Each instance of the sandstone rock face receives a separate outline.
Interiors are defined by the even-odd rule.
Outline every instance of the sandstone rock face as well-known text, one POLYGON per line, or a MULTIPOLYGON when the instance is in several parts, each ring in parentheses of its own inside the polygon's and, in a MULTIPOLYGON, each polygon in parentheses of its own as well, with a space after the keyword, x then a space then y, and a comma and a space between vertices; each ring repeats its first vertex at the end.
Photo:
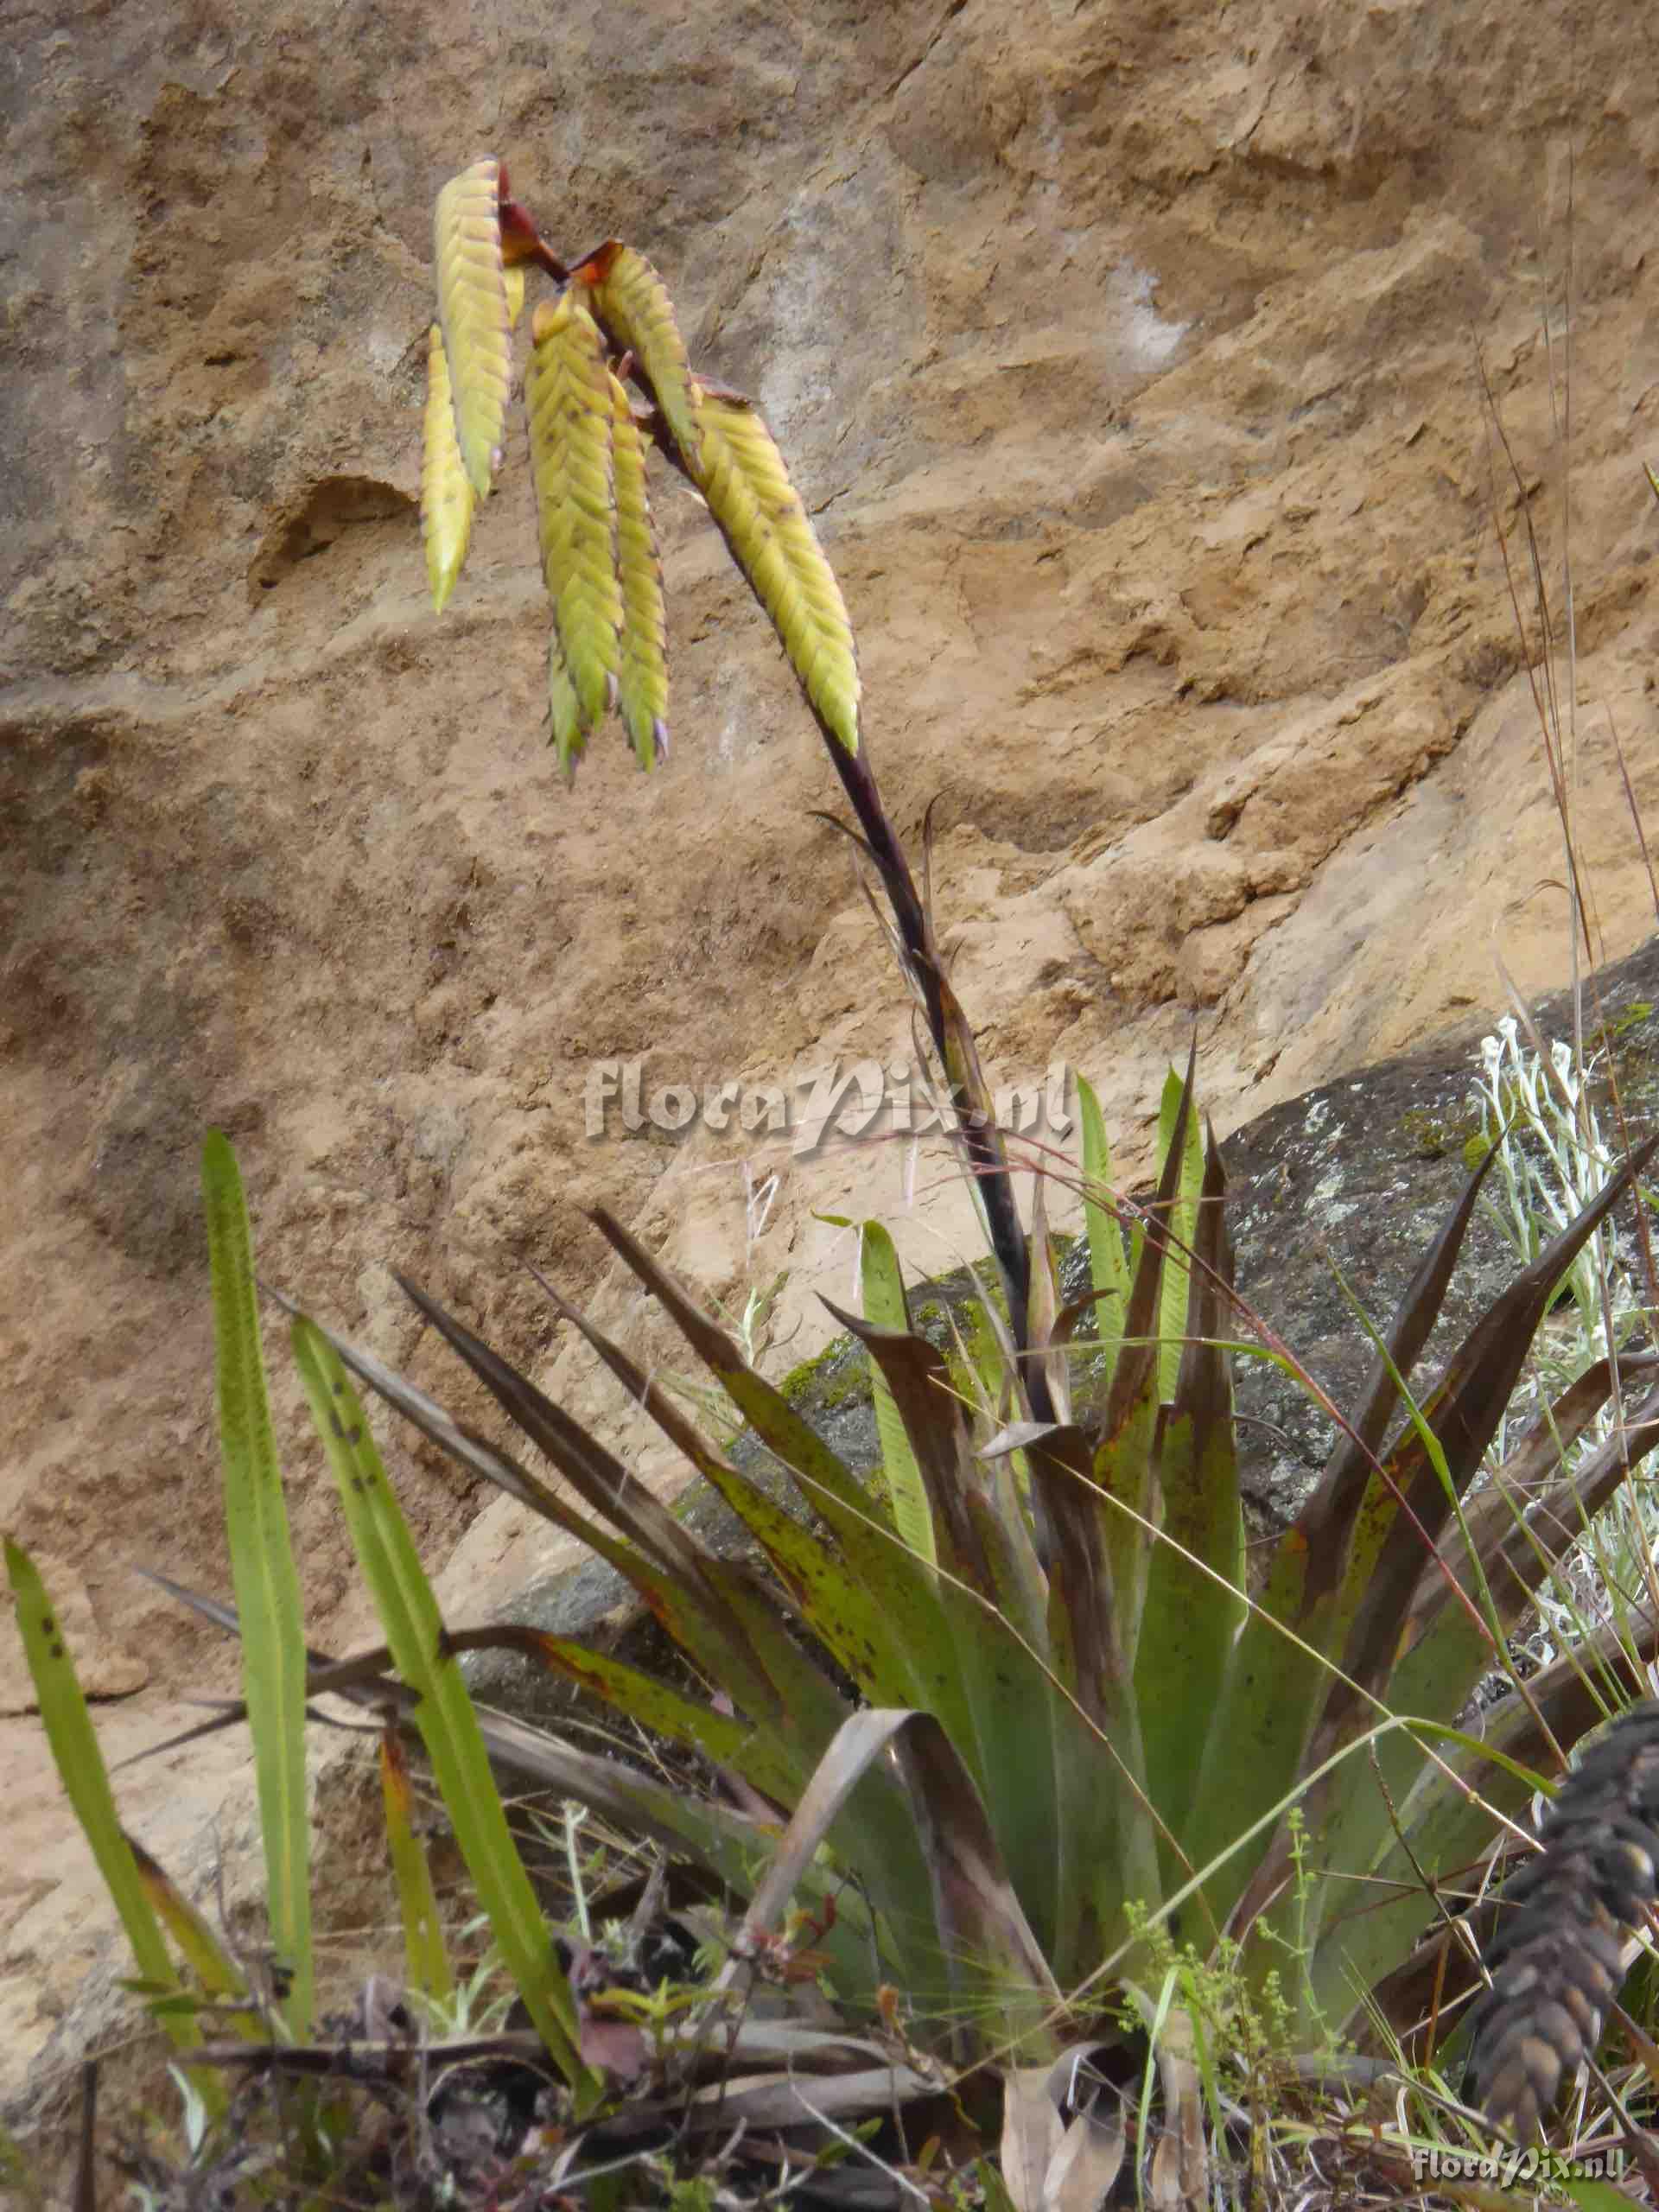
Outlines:
MULTIPOLYGON (((1208 1104, 1223 1128, 1502 1003, 1496 952, 1527 991, 1566 977, 1561 833, 1493 524, 1518 521, 1514 485, 1486 436, 1476 343, 1527 485, 1554 604, 1570 544, 1578 658, 1558 688, 1578 848, 1609 956, 1645 934, 1653 905, 1620 778, 1651 803, 1656 515, 1641 472, 1659 385, 1659 297, 1648 267, 1659 103, 1634 13, 1477 4, 1053 8, 1041 0, 839 0, 836 7, 520 5, 38 7, 8 15, 0 394, 0 1071, 10 1169, 0 1188, 0 1522, 80 1589, 110 1665, 123 1749, 227 1662, 129 1570, 139 1560, 223 1587, 195 1156, 205 1125, 232 1132, 252 1190, 262 1271, 429 1384, 451 1385, 390 1281, 402 1267, 624 1434, 622 1412, 560 1344, 521 1257, 626 1316, 582 1209, 602 1201, 728 1300, 785 1268, 791 1361, 829 1332, 811 1292, 845 1287, 849 1243, 814 1213, 888 1213, 914 1266, 936 1270, 972 1238, 960 1185, 899 1144, 804 1154, 736 1129, 584 1128, 584 1095, 602 1063, 640 1060, 644 1085, 765 1083, 909 1052, 908 1013, 823 808, 834 787, 776 650, 693 504, 662 487, 675 679, 673 762, 648 783, 612 738, 565 792, 541 744, 544 621, 524 462, 511 467, 442 622, 427 610, 415 515, 430 202, 446 175, 489 149, 569 251, 623 234, 668 276, 701 366, 757 396, 791 461, 860 628, 872 749, 907 833, 936 793, 938 911, 995 1080, 1031 1082, 1064 1058, 1095 1077, 1130 1178, 1143 1167, 1161 1070, 1198 1027, 1208 1104), (1570 365, 1571 507, 1557 467, 1570 365)), ((0 1897, 0 2075, 13 2078, 104 1926, 95 1885, 58 1812, 31 1715, 0 1717, 0 1783, 42 1872, 0 1897)), ((406 1494, 450 1604, 474 1617, 545 1562, 543 1546, 412 1452, 406 1494)), ((280 1357, 275 1384, 315 1637, 344 1642, 365 1625, 327 1485, 280 1357)), ((130 1776, 122 1802, 145 1838, 223 1787, 232 1758, 130 1776)))

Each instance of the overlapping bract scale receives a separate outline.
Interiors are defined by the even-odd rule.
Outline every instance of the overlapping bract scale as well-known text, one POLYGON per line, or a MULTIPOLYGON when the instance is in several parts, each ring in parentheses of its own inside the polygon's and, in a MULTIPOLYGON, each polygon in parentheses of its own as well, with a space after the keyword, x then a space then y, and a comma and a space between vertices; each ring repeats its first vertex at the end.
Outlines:
POLYGON ((555 748, 559 769, 567 784, 573 781, 576 764, 585 752, 590 722, 584 716, 556 627, 549 641, 549 695, 550 721, 550 736, 555 748))
MULTIPOLYGON (((588 257, 556 298, 536 309, 526 389, 543 566, 556 622, 549 666, 552 735, 568 777, 594 723, 617 704, 638 758, 648 768, 667 750, 665 624, 661 572, 647 494, 645 436, 617 372, 627 360, 658 405, 648 428, 683 461, 774 626, 822 727, 852 754, 860 750, 860 680, 851 626, 839 588, 764 419, 744 397, 696 378, 665 289, 650 261, 614 238, 588 257)), ((440 321, 430 340, 422 508, 430 589, 440 610, 451 594, 467 550, 475 501, 489 493, 500 459, 512 371, 511 334, 523 308, 527 265, 558 266, 507 189, 499 162, 480 159, 442 188, 435 220, 440 321)))
POLYGON ((531 320, 532 350, 525 391, 544 581, 553 605, 556 639, 550 686, 554 737, 562 766, 568 774, 588 731, 613 702, 621 660, 623 594, 617 570, 613 384, 597 326, 572 285, 554 302, 539 304, 531 320))
POLYGON ((852 630, 841 591, 766 423, 747 399, 699 388, 701 453, 696 480, 730 549, 772 620, 809 699, 830 731, 852 754, 859 751, 860 681, 852 630))
POLYGON ((509 306, 499 231, 499 162, 486 157, 448 182, 439 194, 435 221, 435 254, 443 341, 453 390, 457 439, 467 474, 476 495, 486 498, 500 461, 511 379, 509 306))
POLYGON ((660 568, 649 505, 644 444, 624 386, 613 374, 609 379, 613 413, 613 459, 617 563, 623 607, 619 682, 620 714, 641 767, 649 770, 668 749, 665 611, 660 568))
POLYGON ((613 238, 590 257, 579 273, 592 286, 595 308, 613 336, 633 354, 655 393, 658 403, 690 467, 697 467, 701 439, 697 389, 690 372, 687 353, 665 287, 652 263, 637 251, 613 238))
POLYGON ((459 575, 469 543, 475 497, 463 462, 454 426, 451 385, 440 326, 434 322, 429 330, 421 497, 421 516, 428 575, 435 611, 442 613, 459 575))

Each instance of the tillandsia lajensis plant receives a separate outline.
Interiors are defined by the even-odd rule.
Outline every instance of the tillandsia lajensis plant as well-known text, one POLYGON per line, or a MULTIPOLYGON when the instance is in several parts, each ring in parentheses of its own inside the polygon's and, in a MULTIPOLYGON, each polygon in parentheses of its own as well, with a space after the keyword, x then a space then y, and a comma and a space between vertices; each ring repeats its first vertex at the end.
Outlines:
MULTIPOLYGON (((1244 2012, 1273 2011, 1284 2049, 1321 2049, 1352 2024, 1432 2044, 1475 1980, 1453 1926, 1503 1832, 1659 1645, 1659 1611, 1646 1606, 1459 1725, 1580 1529, 1659 1440, 1654 1361, 1624 1356, 1624 1424, 1569 1472, 1567 1453, 1616 1388, 1607 1359, 1557 1394, 1478 1491, 1474 1484, 1560 1280, 1650 1155, 1638 1153, 1493 1301, 1419 1405, 1408 1390, 1476 1207, 1483 1166, 1423 1258, 1313 1492, 1248 1578, 1230 1378, 1238 1319, 1221 1157, 1185 1077, 1166 1096, 1159 1187, 1143 1207, 1117 1198, 1095 1093, 1079 1084, 1088 1294, 1063 1302, 1039 1173, 1025 1225, 972 1037, 868 758, 850 623, 833 575, 760 413, 692 369, 662 281, 638 251, 614 241, 567 262, 485 159, 439 198, 424 508, 433 594, 442 607, 506 443, 514 321, 526 272, 555 287, 531 314, 524 384, 543 568, 553 608, 551 732, 566 772, 613 702, 645 766, 660 756, 665 722, 663 604, 643 465, 652 445, 696 487, 784 645, 853 813, 983 1217, 997 1279, 979 1345, 952 1359, 917 1331, 890 1237, 864 1226, 862 1315, 836 1313, 872 1358, 884 1479, 859 1477, 619 1220, 594 1217, 796 1493, 794 1512, 689 1419, 683 1400, 547 1285, 556 1307, 749 1531, 752 1558, 717 1554, 579 1422, 423 1292, 404 1286, 564 1486, 469 1430, 377 1359, 295 1313, 295 1353, 387 1632, 388 1651, 284 1668, 289 1709, 327 1689, 397 1708, 422 1735, 541 2050, 567 2082, 566 2140, 607 2159, 632 2125, 618 2082, 644 2075, 664 2126, 732 2129, 771 2156, 779 2132, 885 2113, 893 2202, 918 2190, 904 2120, 950 2087, 968 2130, 1000 2128, 1001 2182, 1019 2211, 1103 2199, 1128 2154, 1156 2203, 1208 2202, 1233 2012, 1213 2000, 1218 1962, 1244 2012), (350 1378, 355 1376, 457 1460, 589 1546, 626 1579, 689 1662, 688 1688, 571 1639, 522 1628, 442 1627, 350 1378), (671 2026, 620 2043, 597 1953, 563 1970, 537 1940, 521 1866, 491 1806, 485 1753, 700 1866, 739 1901, 721 1966, 684 1990, 671 2026), (706 1797, 469 1707, 457 1657, 509 1643, 715 1770, 706 1797), (782 2026, 732 2011, 759 1978, 797 2005, 782 2026)), ((251 1455, 266 1499, 275 1481, 234 1162, 210 1139, 206 1176, 217 1243, 226 1463, 251 1455)), ((443 1959, 404 1837, 410 1978, 440 1980, 443 1959)), ((42 1681, 62 1657, 35 1619, 29 1648, 42 1681)), ((258 1556, 286 1556, 286 1529, 267 1513, 258 1556)))
POLYGON ((594 725, 614 706, 645 768, 660 758, 667 741, 664 596, 645 466, 649 445, 695 487, 780 639, 855 818, 857 838, 885 893, 900 955, 963 1129, 970 1170, 1014 1314, 1023 1317, 1029 1288, 1025 1247, 970 1030, 949 986, 925 906, 880 798, 861 735, 860 679, 852 628, 838 583, 763 416, 744 395, 695 373, 663 280, 642 253, 613 238, 569 264, 546 243, 496 159, 477 161, 440 192, 434 226, 439 318, 429 328, 422 512, 433 603, 442 612, 467 556, 477 500, 487 496, 506 454, 513 384, 512 334, 525 304, 527 276, 539 272, 556 289, 533 307, 523 386, 544 579, 554 616, 548 657, 550 731, 563 772, 571 775, 594 725))

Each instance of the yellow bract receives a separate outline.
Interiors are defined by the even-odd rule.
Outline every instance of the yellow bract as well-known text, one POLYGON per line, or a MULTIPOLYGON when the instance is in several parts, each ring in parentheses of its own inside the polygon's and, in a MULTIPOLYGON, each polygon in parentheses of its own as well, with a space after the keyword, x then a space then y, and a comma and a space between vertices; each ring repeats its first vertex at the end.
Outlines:
POLYGON ((701 455, 696 481, 733 553, 769 615, 812 705, 830 731, 852 754, 858 752, 861 687, 852 629, 838 585, 764 420, 747 400, 698 389, 701 455))
POLYGON ((526 377, 526 398, 544 579, 553 606, 562 683, 556 678, 551 684, 555 740, 566 768, 582 751, 581 741, 615 698, 624 608, 616 558, 612 383, 597 326, 572 285, 554 302, 542 302, 531 319, 533 350, 526 377), (575 725, 568 728, 574 697, 575 725))
POLYGON ((649 770, 667 749, 666 621, 661 575, 648 498, 644 446, 625 388, 613 374, 609 379, 613 414, 613 459, 618 568, 623 602, 620 700, 621 715, 641 766, 649 770))
POLYGON ((435 221, 435 254, 444 346, 453 386, 457 436, 467 477, 478 497, 486 497, 500 460, 511 378, 508 296, 502 255, 499 207, 499 163, 493 158, 481 160, 447 184, 439 194, 435 221))
MULTIPOLYGON (((567 777, 602 715, 618 705, 636 755, 647 769, 667 750, 666 626, 661 572, 648 496, 644 435, 618 371, 625 356, 657 404, 648 427, 691 476, 778 634, 822 727, 852 754, 860 751, 860 681, 852 630, 838 585, 764 419, 743 397, 696 380, 664 286, 650 261, 614 238, 588 257, 555 299, 535 308, 525 385, 543 569, 555 616, 549 679, 553 739, 567 777)), ((503 262, 501 164, 486 157, 449 181, 439 195, 435 229, 441 323, 431 330, 421 508, 434 606, 447 603, 467 551, 475 499, 487 495, 499 465, 512 370, 511 334, 524 308, 527 263, 558 268, 513 204, 512 266, 503 262)))
POLYGON ((556 749, 559 768, 567 783, 573 782, 575 765, 585 752, 589 723, 584 718, 556 628, 549 641, 549 692, 551 741, 556 749))
POLYGON ((434 322, 429 330, 421 502, 421 516, 428 575, 435 612, 442 612, 459 575, 468 548, 475 498, 463 463, 454 427, 450 381, 440 326, 434 322))
POLYGON ((596 309, 617 342, 632 351, 654 391, 658 404, 689 466, 695 469, 698 463, 701 433, 695 383, 690 369, 687 352, 665 288, 652 263, 638 251, 613 238, 592 255, 581 273, 592 285, 596 309))

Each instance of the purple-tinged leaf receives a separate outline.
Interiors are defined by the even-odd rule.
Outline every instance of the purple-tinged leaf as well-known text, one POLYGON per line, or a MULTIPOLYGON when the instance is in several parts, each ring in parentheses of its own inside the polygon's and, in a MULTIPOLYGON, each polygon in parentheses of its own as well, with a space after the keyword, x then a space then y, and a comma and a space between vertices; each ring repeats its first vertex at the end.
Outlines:
POLYGON ((968 2002, 987 2042, 993 2045, 1009 2033, 1040 2037, 1060 1993, 1007 1878, 982 1800, 958 1754, 933 1715, 899 1709, 870 1708, 849 1718, 829 1748, 749 1905, 720 1983, 734 1983, 746 1959, 763 1955, 773 1941, 784 1910, 849 1797, 872 1765, 893 1751, 909 1786, 932 1885, 939 1965, 950 1983, 953 2015, 968 2002))
POLYGON ((1298 1617, 1305 1619, 1313 1606, 1339 1583, 1351 1540, 1353 1525, 1371 1478, 1375 1459, 1400 1403, 1400 1382, 1408 1382, 1437 1319, 1480 1192, 1497 1153, 1489 1153, 1468 1180, 1450 1217, 1425 1252, 1372 1367, 1350 1433, 1339 1436, 1316 1488, 1296 1518, 1294 1555, 1306 1561, 1306 1579, 1298 1617))
MULTIPOLYGON (((1657 1138, 1641 1147, 1582 1212, 1498 1298, 1465 1338, 1423 1413, 1445 1458, 1453 1491, 1460 1497, 1472 1478, 1511 1398, 1550 1300, 1579 1251, 1659 1148, 1657 1138)), ((1345 1652, 1345 1669, 1358 1686, 1374 1690, 1386 1681, 1397 1649, 1399 1631, 1427 1556, 1452 1516, 1452 1503, 1421 1434, 1413 1429, 1392 1458, 1390 1500, 1403 1497, 1388 1520, 1387 1532, 1356 1609, 1345 1652)), ((1338 1742, 1354 1694, 1338 1685, 1317 1741, 1338 1742)))
POLYGON ((1149 1795, 1175 1832, 1183 1834, 1205 1750, 1207 1719, 1217 1711, 1234 1642, 1244 1615, 1243 1599, 1230 1604, 1214 1576, 1241 1590, 1244 1574, 1244 1535, 1234 1431, 1230 1355, 1219 1342, 1229 1318, 1234 1264, 1224 1219, 1225 1185, 1218 1151, 1211 1135, 1196 1214, 1183 1351, 1173 1400, 1160 1433, 1159 1469, 1165 1538, 1152 1548, 1135 1667, 1149 1795))

